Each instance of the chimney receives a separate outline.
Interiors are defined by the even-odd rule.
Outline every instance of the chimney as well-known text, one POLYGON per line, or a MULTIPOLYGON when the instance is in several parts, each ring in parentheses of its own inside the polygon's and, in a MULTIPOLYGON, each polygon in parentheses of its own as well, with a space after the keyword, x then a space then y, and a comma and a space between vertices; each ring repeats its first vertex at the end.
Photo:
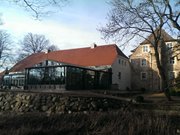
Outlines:
POLYGON ((48 50, 44 51, 45 54, 50 53, 52 51, 50 49, 46 49, 48 50))
POLYGON ((49 49, 46 51, 49 53, 52 51, 49 49))
POLYGON ((98 46, 94 43, 91 45, 91 49, 93 49, 98 46))

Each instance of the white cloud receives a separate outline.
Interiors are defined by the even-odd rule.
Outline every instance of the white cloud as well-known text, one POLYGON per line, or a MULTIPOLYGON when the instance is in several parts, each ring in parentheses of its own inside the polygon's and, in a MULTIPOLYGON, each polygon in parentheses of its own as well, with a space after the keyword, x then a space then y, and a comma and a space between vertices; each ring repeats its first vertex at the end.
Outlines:
POLYGON ((11 19, 7 19, 3 26, 3 28, 8 30, 14 35, 18 38, 19 37, 23 38, 22 34, 23 35, 24 35, 29 32, 41 34, 43 34, 47 36, 47 38, 49 38, 52 43, 57 45, 61 48, 69 48, 73 47, 73 48, 85 46, 94 42, 96 42, 104 44, 104 41, 99 37, 101 36, 99 32, 95 29, 91 29, 91 31, 87 31, 82 29, 79 29, 80 26, 75 27, 73 26, 69 26, 53 21, 39 21, 31 20, 26 18, 20 19, 22 18, 15 18, 17 19, 12 18, 11 19), (64 45, 67 44, 68 44, 68 46, 64 45))

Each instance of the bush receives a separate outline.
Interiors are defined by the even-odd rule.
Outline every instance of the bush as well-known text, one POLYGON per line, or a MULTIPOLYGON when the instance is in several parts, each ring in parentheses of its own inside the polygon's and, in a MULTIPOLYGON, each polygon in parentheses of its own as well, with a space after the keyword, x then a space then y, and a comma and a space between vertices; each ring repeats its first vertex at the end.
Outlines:
POLYGON ((175 87, 174 87, 170 89, 170 95, 173 96, 180 96, 180 89, 179 89, 175 87))

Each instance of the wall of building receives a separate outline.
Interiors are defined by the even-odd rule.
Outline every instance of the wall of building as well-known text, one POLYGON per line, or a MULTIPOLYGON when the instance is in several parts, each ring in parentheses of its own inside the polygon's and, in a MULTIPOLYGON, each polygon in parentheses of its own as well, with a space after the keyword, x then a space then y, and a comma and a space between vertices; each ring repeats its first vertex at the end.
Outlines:
MULTIPOLYGON (((132 72, 132 84, 131 84, 134 89, 140 89, 144 88, 147 90, 154 91, 161 90, 160 79, 159 72, 157 67, 155 55, 153 47, 149 44, 145 44, 143 45, 139 45, 130 57, 132 72), (146 72, 147 74, 147 79, 143 80, 142 81, 141 74, 142 72, 146 72), (142 59, 146 59, 147 63, 147 65, 146 66, 142 66, 142 59), (143 46, 148 46, 148 52, 143 52, 143 46)), ((169 64, 169 59, 170 55, 168 52, 165 54, 167 61, 167 66, 165 69, 167 70, 167 75, 169 74, 168 72, 171 71, 175 71, 176 75, 179 73, 180 69, 180 60, 178 60, 175 56, 175 64, 169 64)), ((177 44, 175 43, 177 42, 172 42, 173 45, 177 44)))
POLYGON ((117 85, 118 89, 120 90, 124 90, 131 89, 131 71, 130 66, 129 59, 119 56, 118 56, 112 65, 112 85, 117 85))
MULTIPOLYGON (((177 43, 178 44, 177 42, 166 42, 168 43, 172 43, 172 46, 175 48, 171 50, 174 52, 172 54, 168 52, 170 51, 167 51, 167 55, 173 56, 177 56, 174 58, 175 62, 176 63, 172 64, 168 64, 168 71, 170 72, 174 71, 172 72, 175 72, 175 77, 177 77, 180 72, 180 51, 178 50, 178 51, 176 50, 180 48, 179 47, 179 44, 178 47, 177 49, 177 43)), ((169 63, 169 61, 167 62, 169 63)))
POLYGON ((153 48, 149 45, 151 44, 146 44, 144 45, 148 46, 148 52, 143 52, 143 45, 139 45, 130 57, 132 73, 132 87, 135 89, 139 90, 143 89, 150 90, 156 90, 160 89, 160 84, 159 86, 160 79, 158 74, 158 70, 156 64, 156 60, 154 54, 153 48), (141 75, 142 73, 146 73, 147 77, 146 79, 142 79, 141 75), (146 60, 146 64, 144 67, 142 64, 142 60, 144 59, 146 60))

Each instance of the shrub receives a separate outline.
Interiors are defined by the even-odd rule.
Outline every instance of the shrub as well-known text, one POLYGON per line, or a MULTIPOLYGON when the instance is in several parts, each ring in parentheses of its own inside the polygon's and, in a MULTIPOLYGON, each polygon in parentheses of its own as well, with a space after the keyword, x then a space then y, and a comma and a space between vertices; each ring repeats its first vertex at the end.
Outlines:
POLYGON ((174 87, 170 89, 170 94, 173 96, 180 96, 180 89, 179 89, 175 87, 174 87))

